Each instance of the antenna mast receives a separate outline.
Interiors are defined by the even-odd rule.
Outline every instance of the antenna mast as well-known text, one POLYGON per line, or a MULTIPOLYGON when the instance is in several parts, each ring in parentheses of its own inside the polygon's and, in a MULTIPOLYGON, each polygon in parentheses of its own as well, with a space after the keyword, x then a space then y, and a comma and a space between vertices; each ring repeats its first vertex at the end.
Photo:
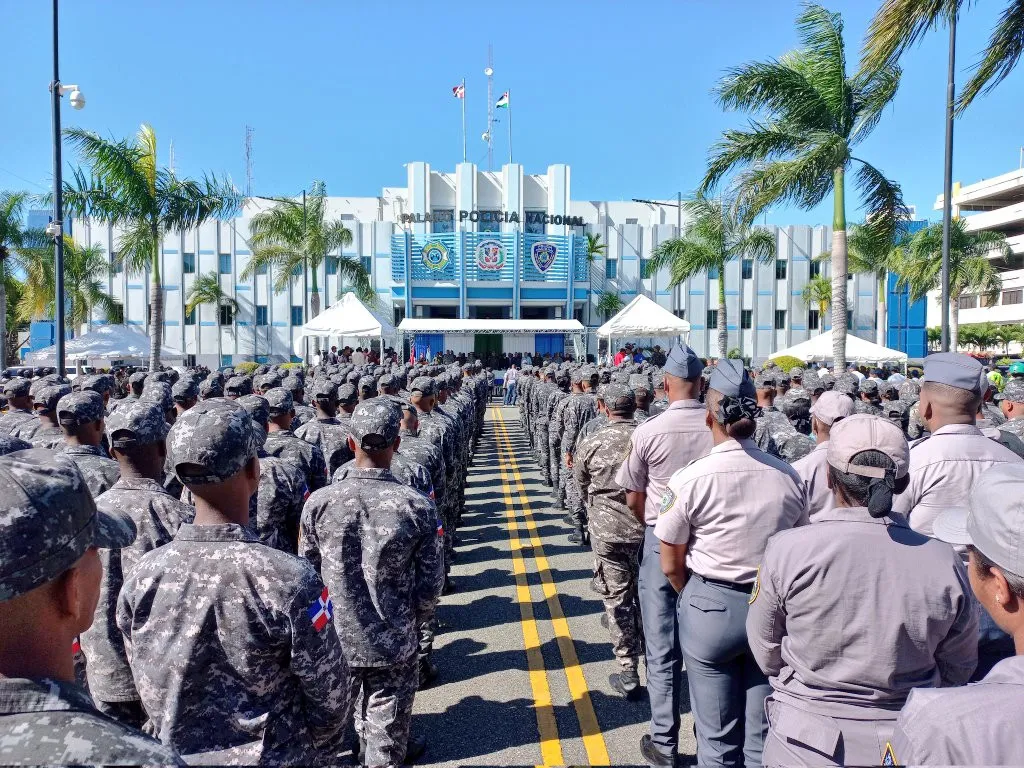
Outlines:
POLYGON ((484 72, 487 78, 487 129, 484 134, 484 138, 488 146, 488 171, 493 171, 493 111, 494 107, 493 86, 493 54, 492 45, 488 44, 488 62, 484 72))
POLYGON ((245 193, 246 197, 251 197, 253 192, 253 137, 254 131, 252 127, 245 125, 245 140, 244 144, 245 148, 246 184, 245 193))

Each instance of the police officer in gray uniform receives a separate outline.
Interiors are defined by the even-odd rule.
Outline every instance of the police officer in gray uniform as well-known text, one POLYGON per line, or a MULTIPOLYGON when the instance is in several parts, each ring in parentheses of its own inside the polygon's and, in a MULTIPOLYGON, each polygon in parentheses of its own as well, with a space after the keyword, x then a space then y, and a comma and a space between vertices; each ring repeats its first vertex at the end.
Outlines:
POLYGON ((37 423, 37 419, 32 409, 31 381, 21 377, 15 377, 5 382, 3 386, 3 394, 8 400, 8 411, 0 417, 0 432, 16 436, 22 426, 32 423, 37 423))
POLYGON ((400 442, 400 414, 397 406, 385 398, 375 398, 358 404, 351 419, 350 446, 356 454, 356 467, 345 478, 311 495, 302 516, 302 554, 312 562, 337 600, 337 623, 344 653, 352 671, 351 694, 355 707, 355 728, 365 746, 364 762, 369 765, 401 765, 406 758, 413 703, 419 677, 417 655, 419 626, 432 618, 444 581, 442 539, 435 506, 427 497, 399 483, 389 469, 400 442))
POLYGON ((0 518, 0 764, 11 765, 110 764, 184 764, 172 750, 96 711, 88 693, 76 685, 72 651, 73 638, 91 625, 102 572, 96 549, 130 545, 134 534, 130 521, 98 511, 79 470, 69 459, 41 450, 27 450, 0 458, 0 491, 5 512, 0 518))
POLYGON ((167 439, 174 469, 196 500, 195 524, 182 524, 173 541, 143 556, 124 581, 116 616, 131 662, 132 673, 149 719, 145 729, 186 756, 213 763, 247 762, 304 764, 333 761, 340 750, 344 726, 351 713, 348 670, 334 624, 332 598, 308 561, 261 544, 249 529, 249 500, 259 485, 259 462, 252 420, 241 406, 222 398, 200 403, 177 420, 167 439))
POLYGON ((897 716, 912 688, 957 685, 966 682, 976 664, 977 624, 964 567, 951 547, 912 531, 900 516, 891 516, 893 495, 907 488, 909 451, 900 429, 880 417, 856 413, 832 425, 827 449, 828 479, 834 497, 832 507, 818 515, 814 524, 774 535, 765 550, 747 619, 749 643, 760 667, 771 679, 772 692, 766 707, 770 726, 762 760, 768 765, 884 765, 897 716))
POLYGON ((974 484, 965 508, 945 510, 934 522, 935 536, 952 544, 968 547, 971 586, 978 601, 997 626, 1014 638, 1016 655, 998 662, 979 682, 961 688, 916 689, 910 694, 897 723, 892 744, 892 762, 903 765, 1024 765, 1024 734, 1020 727, 1020 713, 1024 707, 1024 554, 1017 543, 1024 528, 1024 466, 1005 465, 985 471, 974 484))
POLYGON ((661 512, 653 533, 661 540, 661 569, 680 595, 677 606, 680 647, 685 661, 698 745, 697 761, 702 765, 760 765, 766 724, 763 704, 770 688, 748 645, 745 621, 758 567, 770 535, 808 522, 804 482, 788 464, 757 449, 752 440, 757 410, 754 388, 739 360, 720 360, 710 376, 705 420, 715 445, 709 454, 674 473, 661 503, 661 512))
POLYGON ((64 396, 57 404, 58 420, 65 434, 65 452, 78 466, 95 498, 110 488, 118 479, 120 474, 117 462, 105 455, 100 446, 104 431, 104 412, 102 396, 92 391, 85 390, 64 396))

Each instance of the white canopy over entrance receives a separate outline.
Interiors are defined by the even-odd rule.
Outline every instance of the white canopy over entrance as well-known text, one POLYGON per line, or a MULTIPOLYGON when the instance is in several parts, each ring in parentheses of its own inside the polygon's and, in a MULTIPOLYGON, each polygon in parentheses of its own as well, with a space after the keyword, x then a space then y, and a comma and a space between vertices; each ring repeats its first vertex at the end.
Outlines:
POLYGON ((353 292, 346 292, 341 300, 303 325, 300 331, 300 336, 363 337, 380 337, 393 335, 395 330, 392 324, 365 306, 353 292))
MULTIPOLYGON (((879 345, 849 333, 846 339, 846 357, 848 361, 861 364, 906 363, 908 357, 906 353, 879 345)), ((784 356, 791 356, 807 362, 823 362, 833 360, 832 331, 829 330, 806 341, 769 355, 769 360, 784 356)))
MULTIPOLYGON (((150 337, 141 330, 133 326, 119 325, 102 325, 85 334, 65 342, 65 361, 85 360, 90 363, 97 361, 128 360, 145 360, 149 358, 150 348, 150 337)), ((31 352, 26 358, 26 362, 35 365, 56 365, 56 345, 31 352)), ((161 360, 181 360, 184 356, 182 351, 163 345, 160 350, 161 360)))
POLYGON ((689 322, 675 315, 645 295, 641 293, 609 320, 597 329, 596 334, 600 337, 661 337, 684 336, 688 334, 691 326, 689 322))

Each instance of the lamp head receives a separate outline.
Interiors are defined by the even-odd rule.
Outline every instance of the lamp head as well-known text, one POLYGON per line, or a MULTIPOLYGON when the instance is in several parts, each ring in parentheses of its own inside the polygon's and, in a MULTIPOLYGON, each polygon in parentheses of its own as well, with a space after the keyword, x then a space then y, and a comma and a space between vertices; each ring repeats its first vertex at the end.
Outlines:
POLYGON ((72 107, 77 110, 83 109, 86 103, 86 99, 80 90, 76 89, 71 92, 69 100, 72 107))

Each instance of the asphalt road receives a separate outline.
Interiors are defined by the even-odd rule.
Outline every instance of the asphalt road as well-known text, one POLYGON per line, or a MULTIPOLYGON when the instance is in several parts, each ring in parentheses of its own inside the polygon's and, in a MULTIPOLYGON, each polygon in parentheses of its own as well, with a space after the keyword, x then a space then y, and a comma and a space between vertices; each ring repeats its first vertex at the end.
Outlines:
MULTIPOLYGON (((442 674, 433 687, 417 693, 413 731, 428 738, 428 749, 420 765, 618 765, 643 764, 638 745, 650 718, 647 698, 632 703, 613 693, 607 678, 616 671, 607 630, 600 625, 601 602, 589 586, 594 567, 590 551, 566 541, 570 529, 561 519, 565 512, 552 505, 549 490, 541 484, 535 463, 519 426, 517 408, 488 409, 486 426, 468 479, 466 508, 458 535, 461 542, 452 572, 458 591, 443 598, 438 613, 440 628, 433 657, 442 674)), ((684 713, 680 754, 693 755, 692 718, 684 713)))

